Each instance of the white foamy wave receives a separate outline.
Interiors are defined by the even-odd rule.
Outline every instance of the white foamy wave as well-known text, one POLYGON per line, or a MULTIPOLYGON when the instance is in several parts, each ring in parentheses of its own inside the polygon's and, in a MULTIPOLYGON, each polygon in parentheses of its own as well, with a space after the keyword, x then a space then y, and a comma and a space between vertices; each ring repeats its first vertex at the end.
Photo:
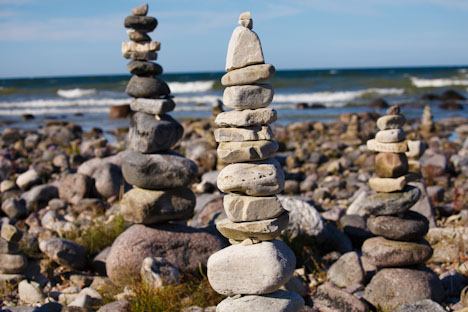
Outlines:
POLYGON ((106 113, 110 112, 108 107, 95 107, 91 108, 75 107, 69 107, 67 108, 36 108, 18 109, 0 110, 0 116, 17 116, 26 114, 37 115, 53 115, 72 114, 85 113, 90 114, 106 113))
POLYGON ((195 81, 191 82, 172 82, 168 83, 169 86, 172 93, 192 93, 205 92, 211 90, 215 82, 216 81, 195 81))
POLYGON ((445 78, 433 79, 427 79, 414 77, 410 77, 411 81, 413 85, 419 88, 436 87, 457 86, 464 86, 468 85, 468 79, 445 78))
POLYGON ((128 104, 130 103, 130 98, 126 99, 107 99, 69 100, 33 100, 29 101, 7 102, 0 102, 0 108, 22 108, 26 109, 31 108, 46 108, 61 107, 84 106, 88 107, 91 106, 108 106, 128 104))
POLYGON ((93 95, 97 93, 98 92, 94 89, 84 89, 77 88, 73 89, 60 89, 56 92, 60 97, 67 98, 79 98, 81 97, 93 95))

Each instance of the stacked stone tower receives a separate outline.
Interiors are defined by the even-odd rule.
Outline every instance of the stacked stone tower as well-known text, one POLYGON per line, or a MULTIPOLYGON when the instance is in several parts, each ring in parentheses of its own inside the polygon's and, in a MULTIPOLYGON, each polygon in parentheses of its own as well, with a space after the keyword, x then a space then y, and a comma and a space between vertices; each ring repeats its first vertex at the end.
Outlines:
POLYGON ((385 268, 375 275, 366 289, 365 298, 374 305, 392 310, 400 304, 425 299, 440 300, 437 275, 421 265, 432 256, 432 248, 423 238, 428 230, 428 221, 424 216, 409 210, 417 201, 422 193, 417 187, 407 185, 415 176, 408 173, 407 145, 402 127, 406 121, 398 106, 393 106, 387 111, 387 115, 377 119, 377 125, 380 130, 374 139, 367 141, 368 149, 379 153, 376 157, 376 177, 372 177, 369 181, 370 186, 376 193, 370 196, 366 203, 370 216, 367 221, 368 228, 376 236, 365 241, 362 247, 363 255, 369 259, 376 267, 385 268), (423 288, 425 292, 424 298, 414 297, 416 292, 411 291, 414 287, 423 288), (407 283, 400 282, 407 279, 407 283))
POLYGON ((223 98, 225 106, 234 110, 218 114, 215 123, 222 128, 215 130, 215 138, 219 145, 217 152, 219 159, 229 164, 220 173, 218 179, 218 188, 227 194, 224 198, 224 208, 228 218, 217 223, 217 229, 234 244, 214 254, 208 259, 208 278, 214 290, 221 294, 232 296, 222 301, 216 311, 300 311, 304 303, 302 298, 296 293, 278 290, 293 274, 295 267, 295 256, 286 244, 276 239, 287 226, 289 221, 288 214, 283 208, 275 194, 282 192, 284 185, 284 174, 280 165, 273 157, 278 148, 269 125, 276 120, 276 111, 268 107, 272 101, 274 93, 271 85, 262 82, 273 76, 275 69, 271 64, 265 64, 260 41, 256 33, 252 31, 252 20, 249 11, 240 15, 238 27, 234 30, 229 44, 226 62, 226 73, 222 78, 222 84, 226 87, 223 98))

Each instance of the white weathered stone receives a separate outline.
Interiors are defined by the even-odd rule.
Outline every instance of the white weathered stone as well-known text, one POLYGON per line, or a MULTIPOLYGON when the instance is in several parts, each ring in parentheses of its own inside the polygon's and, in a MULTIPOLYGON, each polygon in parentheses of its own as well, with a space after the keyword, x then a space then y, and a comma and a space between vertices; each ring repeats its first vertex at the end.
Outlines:
POLYGON ((177 284, 180 282, 180 273, 178 269, 164 258, 160 257, 148 257, 143 260, 140 273, 142 279, 150 288, 155 289, 163 287, 164 285, 177 284))
POLYGON ((41 179, 38 173, 33 169, 31 169, 19 175, 16 180, 16 184, 21 190, 25 190, 29 188, 33 185, 37 184, 41 182, 41 179))
POLYGON ((16 243, 19 242, 22 237, 23 234, 16 226, 5 223, 4 222, 1 226, 1 230, 0 234, 1 238, 2 238, 8 242, 12 242, 16 243))
POLYGON ((234 109, 242 110, 249 109, 264 108, 271 104, 273 99, 274 93, 272 86, 268 84, 254 84, 256 85, 251 85, 233 86, 225 88, 223 96, 223 102, 225 106, 234 109))
POLYGON ((0 254, 0 274, 14 274, 21 273, 27 266, 27 259, 24 255, 20 254, 0 254))
POLYGON ((238 24, 251 30, 253 27, 253 20, 252 20, 250 12, 242 12, 239 17, 238 24))
POLYGON ((271 160, 256 162, 231 164, 225 167, 220 173, 217 180, 217 187, 223 192, 238 192, 255 196, 262 196, 273 195, 279 193, 283 190, 285 180, 283 171, 280 164, 274 159, 269 159, 271 160))
POLYGON ((409 181, 413 181, 417 179, 417 175, 413 174, 406 174, 408 175, 401 176, 397 178, 387 178, 373 177, 369 179, 369 187, 376 192, 382 192, 387 193, 399 191, 402 191, 409 181))
POLYGON ((269 294, 260 296, 256 295, 238 296, 228 297, 219 303, 216 309, 217 312, 248 312, 252 311, 259 312, 300 312, 304 305, 304 300, 301 296, 294 292, 279 290, 269 294))
POLYGON ((274 109, 268 108, 259 108, 261 109, 249 110, 245 110, 239 111, 235 110, 218 114, 215 120, 216 124, 221 127, 246 127, 258 125, 265 125, 273 123, 277 118, 277 113, 274 109))
POLYGON ((416 158, 420 157, 424 153, 425 147, 424 142, 421 140, 407 140, 408 150, 405 155, 409 158, 416 158))
POLYGON ((240 222, 262 220, 275 218, 285 211, 280 202, 276 196, 268 197, 245 196, 234 194, 227 194, 223 199, 224 209, 228 218, 233 222, 240 222))
POLYGON ((131 41, 129 42, 122 42, 122 46, 121 51, 122 49, 122 54, 125 54, 131 52, 144 52, 142 53, 158 51, 160 50, 160 42, 155 41, 145 42, 139 43, 141 42, 135 42, 131 41))
POLYGON ((256 33, 247 28, 239 25, 233 32, 229 43, 226 61, 226 72, 227 72, 250 65, 257 64, 264 64, 264 59, 261 44, 259 39, 256 33))
POLYGON ((275 73, 275 69, 273 65, 269 64, 262 64, 258 65, 252 65, 239 69, 234 70, 229 72, 222 76, 221 80, 222 86, 228 86, 245 85, 252 84, 260 82, 267 80, 272 77, 275 73))
POLYGON ((395 143, 382 143, 378 142, 374 139, 372 139, 367 141, 367 148, 372 151, 379 152, 401 153, 405 153, 408 149, 406 141, 399 142, 395 143))
POLYGON ((376 133, 375 140, 380 143, 396 143, 405 140, 406 136, 404 131, 400 128, 396 129, 382 130, 376 133))
POLYGON ((215 291, 223 295, 246 294, 267 294, 275 291, 290 279, 294 272, 296 259, 293 253, 285 243, 277 240, 272 240, 250 245, 239 244, 230 246, 217 252, 210 257, 207 264, 208 270, 208 278, 211 285, 215 291))
POLYGON ((131 10, 131 14, 137 16, 146 16, 147 14, 148 8, 148 4, 143 4, 136 7, 131 10))
POLYGON ((217 148, 217 152, 218 158, 224 162, 229 163, 233 163, 251 161, 255 161, 262 160, 273 157, 278 149, 278 143, 275 141, 260 140, 262 141, 229 142, 221 142, 217 148))
POLYGON ((149 114, 160 115, 174 110, 175 104, 173 100, 169 98, 159 99, 137 98, 133 98, 130 104, 130 108, 134 111, 141 112, 149 114))
POLYGON ((28 304, 32 304, 43 303, 44 301, 44 296, 40 288, 40 286, 37 282, 31 281, 33 282, 29 282, 26 280, 24 280, 19 283, 18 287, 18 291, 19 297, 21 301, 28 304))
POLYGON ((381 130, 386 130, 393 129, 402 128, 405 122, 406 122, 406 118, 402 115, 398 114, 400 115, 387 115, 380 117, 377 121, 377 127, 381 130))
POLYGON ((269 126, 252 126, 254 127, 238 128, 219 128, 214 131, 214 135, 216 142, 240 142, 247 141, 268 140, 272 140, 274 137, 272 130, 269 126))
POLYGON ((3 192, 1 193, 14 189, 16 187, 16 183, 14 181, 8 180, 3 180, 0 184, 0 192, 3 192))

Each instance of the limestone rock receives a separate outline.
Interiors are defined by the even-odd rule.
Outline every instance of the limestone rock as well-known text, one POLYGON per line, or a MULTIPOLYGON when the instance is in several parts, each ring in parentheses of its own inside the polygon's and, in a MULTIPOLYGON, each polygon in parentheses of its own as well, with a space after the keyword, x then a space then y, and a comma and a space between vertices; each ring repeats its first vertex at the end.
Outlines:
POLYGON ((218 158, 224 162, 228 163, 232 163, 254 161, 262 160, 273 157, 278 149, 278 143, 275 141, 271 141, 262 140, 258 141, 232 142, 221 142, 219 145, 217 150, 218 158))
POLYGON ((409 241, 420 240, 428 232, 429 224, 426 218, 418 213, 411 211, 407 211, 403 217, 389 216, 370 216, 367 220, 367 226, 372 233, 377 236, 382 236, 388 239, 394 240, 409 241))
POLYGON ((376 175, 382 178, 394 178, 399 177, 408 173, 408 160, 406 155, 402 153, 387 153, 383 152, 378 154, 375 159, 376 175))
POLYGON ((51 259, 61 265, 67 266, 76 269, 80 270, 85 268, 87 260, 86 252, 84 248, 78 244, 72 241, 66 239, 60 238, 49 238, 40 242, 39 246, 40 250, 44 253, 51 259))
POLYGON ((136 7, 131 10, 131 14, 137 16, 146 16, 148 11, 148 4, 143 4, 136 7))
POLYGON ((367 240, 363 243, 362 248, 363 255, 370 260, 370 262, 377 266, 383 267, 404 266, 413 265, 423 263, 429 259, 432 255, 432 249, 428 243, 424 241, 412 242, 395 241, 386 239, 383 237, 375 237, 367 240))
POLYGON ((377 127, 381 130, 385 130, 402 128, 405 122, 406 122, 406 118, 402 115, 398 114, 399 115, 388 115, 380 117, 377 121, 377 127))
POLYGON ((277 113, 274 109, 268 108, 261 108, 262 109, 236 111, 238 110, 226 112, 221 113, 216 116, 215 122, 218 126, 223 127, 246 127, 260 125, 267 125, 273 123, 277 118, 277 113))
POLYGON ((237 128, 219 128, 214 131, 215 140, 218 142, 242 142, 247 141, 268 140, 272 140, 274 136, 270 127, 268 126, 251 126, 253 127, 237 128))
POLYGON ((153 31, 156 27, 158 23, 156 19, 157 18, 145 16, 127 16, 124 21, 124 25, 126 28, 130 28, 142 31, 149 32, 153 31))
POLYGON ((174 110, 175 106, 174 102, 171 98, 155 99, 133 98, 130 104, 130 107, 132 111, 140 112, 148 114, 157 115, 161 115, 174 110))
POLYGON ((216 292, 226 295, 243 294, 267 294, 273 292, 290 279, 294 272, 295 266, 295 257, 293 253, 285 243, 277 240, 272 240, 250 245, 239 244, 230 246, 212 255, 208 261, 208 278, 211 285, 216 292))
POLYGON ((159 64, 151 62, 139 61, 130 61, 127 65, 127 69, 132 75, 145 76, 161 75, 163 73, 163 69, 159 64))
POLYGON ((411 181, 417 180, 417 175, 411 174, 406 174, 408 175, 401 176, 397 178, 387 178, 373 177, 369 179, 369 185, 373 191, 378 192, 382 192, 387 193, 400 191, 404 190, 405 186, 411 181))
POLYGON ((195 163, 179 154, 173 152, 154 154, 143 154, 136 152, 128 152, 125 156, 122 166, 122 172, 125 179, 128 183, 143 189, 156 190, 166 189, 180 187, 188 185, 196 176, 198 170, 195 163))
POLYGON ((18 285, 18 291, 19 297, 21 301, 28 304, 32 304, 43 303, 44 301, 44 296, 42 292, 38 283, 33 281, 31 282, 26 281, 28 280, 22 280, 18 285))
POLYGON ((251 30, 253 27, 253 19, 252 21, 250 12, 243 12, 245 13, 241 13, 239 17, 238 24, 251 30))
POLYGON ((170 89, 166 82, 158 78, 154 77, 142 77, 133 75, 132 77, 127 85, 125 92, 130 96, 138 98, 157 98, 162 96, 166 96, 170 94, 170 89))
POLYGON ((221 82, 223 86, 227 86, 246 85, 253 84, 267 80, 271 78, 275 73, 275 69, 273 65, 269 64, 263 64, 259 65, 253 65, 231 71, 227 73, 221 78, 221 82))
POLYGON ((162 191, 152 190, 145 190, 136 187, 125 193, 121 201, 120 210, 124 220, 135 223, 152 224, 172 220, 183 220, 192 217, 195 204, 195 196, 191 190, 185 187, 170 189, 162 191))
POLYGON ((128 52, 150 52, 159 51, 160 49, 160 42, 154 41, 144 42, 138 43, 140 42, 135 42, 129 41, 131 42, 122 42, 122 54, 124 54, 128 52))
POLYGON ((403 141, 406 137, 405 132, 401 129, 400 128, 396 129, 382 130, 376 133, 375 140, 380 143, 395 143, 403 141))
POLYGON ((282 290, 278 290, 272 293, 260 296, 256 295, 236 296, 226 298, 218 304, 216 311, 223 312, 248 312, 252 311, 261 312, 299 312, 304 305, 304 301, 302 297, 296 293, 282 290))
POLYGON ((220 173, 218 177, 217 184, 219 189, 224 192, 238 192, 254 196, 265 196, 272 195, 282 192, 284 185, 284 174, 280 164, 274 159, 269 159, 271 160, 256 162, 231 164, 225 167, 220 173))
POLYGON ((400 153, 404 153, 408 150, 406 141, 403 141, 395 143, 381 143, 375 140, 376 139, 372 139, 368 141, 367 142, 367 148, 372 151, 379 152, 400 153))
POLYGON ((11 254, 0 254, 0 274, 15 274, 20 273, 26 269, 28 263, 27 259, 24 255, 20 254, 15 255, 11 254))
POLYGON ((365 273, 363 269, 360 257, 357 253, 353 251, 344 254, 331 266, 327 272, 328 279, 336 285, 343 288, 348 287, 354 284, 360 284, 364 283, 365 279, 365 273))
POLYGON ((285 211, 280 202, 276 196, 266 197, 245 196, 233 194, 228 194, 223 198, 224 209, 228 218, 233 222, 237 222, 254 221, 275 218, 285 211))
POLYGON ((30 188, 31 186, 39 184, 43 181, 35 169, 29 169, 29 170, 19 175, 16 180, 16 185, 22 190, 26 190, 30 188))
POLYGON ((229 72, 235 69, 246 67, 246 66, 256 64, 264 64, 264 59, 261 44, 259 39, 256 33, 245 27, 239 26, 233 32, 229 43, 226 61, 226 72, 229 72))
POLYGON ((225 106, 230 108, 239 110, 250 109, 264 108, 270 105, 273 99, 274 93, 272 86, 268 84, 257 84, 253 85, 249 85, 233 86, 225 88, 223 96, 223 102, 225 106))

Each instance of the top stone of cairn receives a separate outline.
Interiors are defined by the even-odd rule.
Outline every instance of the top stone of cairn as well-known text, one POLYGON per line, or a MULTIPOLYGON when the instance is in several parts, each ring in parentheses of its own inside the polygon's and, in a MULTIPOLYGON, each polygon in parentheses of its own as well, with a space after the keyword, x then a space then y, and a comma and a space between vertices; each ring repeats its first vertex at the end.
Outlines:
POLYGON ((145 4, 140 5, 136 7, 131 10, 131 14, 137 16, 146 16, 148 11, 148 4, 145 3, 145 4))
POLYGON ((239 20, 240 25, 234 30, 229 43, 226 61, 226 72, 245 67, 249 65, 260 64, 264 64, 264 59, 261 44, 259 38, 256 33, 251 30, 253 23, 251 17, 250 12, 245 12, 240 15, 239 20))

